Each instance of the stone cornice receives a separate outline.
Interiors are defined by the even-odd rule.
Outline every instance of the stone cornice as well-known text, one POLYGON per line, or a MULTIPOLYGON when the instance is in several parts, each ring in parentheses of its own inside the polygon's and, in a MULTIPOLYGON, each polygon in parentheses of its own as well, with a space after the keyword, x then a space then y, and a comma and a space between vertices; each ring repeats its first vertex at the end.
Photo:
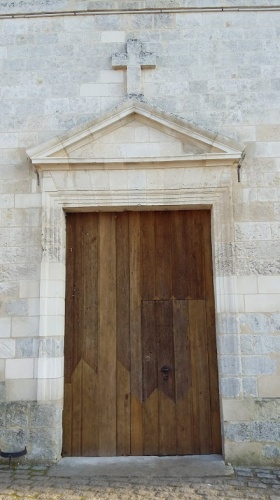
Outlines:
POLYGON ((254 0, 238 0, 238 4, 233 0, 228 0, 226 3, 222 0, 182 0, 95 0, 77 0, 74 2, 71 0, 51 0, 47 2, 44 0, 39 0, 35 2, 32 0, 23 0, 20 2, 15 2, 11 0, 0 0, 0 18, 20 17, 72 15, 78 15, 126 13, 170 12, 221 11, 235 11, 280 10, 280 5, 279 0, 259 0, 257 4, 254 0))

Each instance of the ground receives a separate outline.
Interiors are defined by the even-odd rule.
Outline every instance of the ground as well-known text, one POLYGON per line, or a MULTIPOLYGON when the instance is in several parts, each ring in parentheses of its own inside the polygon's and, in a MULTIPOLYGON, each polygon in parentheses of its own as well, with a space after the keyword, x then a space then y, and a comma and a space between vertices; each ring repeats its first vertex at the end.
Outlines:
POLYGON ((4 465, 0 467, 0 500, 18 499, 23 500, 43 499, 48 500, 98 500, 131 500, 135 499, 182 500, 213 499, 217 498, 226 500, 245 499, 280 500, 280 469, 242 468, 236 468, 231 476, 204 478, 190 478, 186 479, 170 478, 131 477, 111 478, 106 476, 92 477, 54 477, 49 474, 50 468, 45 465, 38 466, 20 465, 10 467, 4 465))

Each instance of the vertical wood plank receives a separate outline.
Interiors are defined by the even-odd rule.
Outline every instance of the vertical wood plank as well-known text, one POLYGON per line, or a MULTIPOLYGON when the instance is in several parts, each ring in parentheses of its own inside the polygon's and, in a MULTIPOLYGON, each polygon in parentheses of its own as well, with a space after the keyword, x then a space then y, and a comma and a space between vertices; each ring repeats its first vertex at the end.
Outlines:
POLYGON ((143 212, 140 214, 141 224, 141 294, 142 300, 153 300, 155 297, 155 229, 154 212, 143 212))
POLYGON ((174 380, 175 376, 174 367, 174 356, 172 314, 172 305, 171 301, 162 300, 164 301, 156 301, 155 306, 156 326, 156 330, 158 346, 158 358, 159 414, 159 455, 172 455, 176 454, 176 435, 175 391, 175 387, 174 380), (165 366, 171 369, 166 380, 160 369, 165 366))
POLYGON ((74 372, 72 376, 72 423, 73 421, 72 430, 72 456, 82 456, 82 373, 83 369, 81 360, 74 372))
POLYGON ((82 358, 97 374, 98 362, 98 213, 86 213, 82 215, 83 224, 83 245, 82 249, 83 257, 83 269, 77 269, 77 272, 83 276, 83 300, 82 305, 83 309, 82 324, 80 319, 80 335, 82 339, 82 358))
POLYGON ((81 390, 82 404, 82 415, 81 438, 82 456, 98 456, 98 384, 97 373, 85 362, 83 362, 82 386, 81 390))
POLYGON ((63 417, 62 421, 63 435, 62 456, 72 456, 72 387, 71 383, 64 383, 64 398, 63 417))
POLYGON ((117 456, 130 455, 131 450, 130 441, 130 299, 129 242, 129 217, 127 212, 116 214, 116 290, 117 288, 116 303, 117 331, 117 456))
POLYGON ((170 298, 172 294, 171 263, 171 243, 172 239, 171 226, 171 217, 170 212, 155 212, 155 250, 156 254, 155 258, 156 262, 155 275, 155 297, 161 300, 170 298))
POLYGON ((158 414, 158 376, 157 353, 157 344, 155 318, 155 301, 142 301, 142 348, 143 370, 143 455, 156 455, 159 453, 158 440, 159 429, 158 414))
POLYGON ((66 216, 66 239, 67 243, 66 250, 66 285, 65 308, 65 330, 64 353, 64 397, 63 420, 63 441, 62 448, 64 456, 72 456, 72 392, 71 377, 73 369, 72 366, 72 349, 73 327, 73 309, 74 279, 74 254, 75 230, 73 213, 66 216))
POLYGON ((185 300, 173 300, 173 324, 174 346, 175 370, 176 413, 177 450, 177 454, 189 454, 193 453, 193 449, 192 438, 193 434, 192 430, 194 424, 193 420, 192 399, 192 379, 189 334, 188 313, 188 302, 185 300))
POLYGON ((211 453, 211 418, 210 405, 209 382, 209 371, 207 345, 206 324, 206 312, 205 301, 201 300, 193 300, 189 302, 189 315, 190 335, 191 357, 193 387, 194 431, 196 453, 211 453))
POLYGON ((201 215, 203 222, 204 260, 204 273, 206 304, 206 317, 207 325, 208 347, 209 369, 210 404, 211 406, 211 426, 212 448, 212 453, 221 453, 222 449, 221 436, 220 411, 219 398, 218 375, 218 367, 217 358, 216 339, 215 318, 214 297, 212 256, 211 233, 211 211, 204 211, 201 215))
POLYGON ((140 265, 140 212, 129 213, 130 249, 130 327, 131 349, 131 455, 143 455, 143 430, 142 407, 142 359, 141 336, 141 307, 140 286, 141 282, 140 265))
POLYGON ((114 456, 116 453, 116 256, 115 233, 115 218, 114 214, 108 213, 103 213, 99 215, 99 236, 100 240, 99 253, 99 366, 98 372, 99 378, 99 456, 114 456))
POLYGON ((177 299, 186 299, 190 294, 190 283, 188 277, 188 252, 189 246, 188 241, 190 236, 186 234, 186 226, 185 219, 189 212, 183 211, 175 211, 171 213, 171 224, 172 236, 171 240, 172 254, 172 296, 177 299))

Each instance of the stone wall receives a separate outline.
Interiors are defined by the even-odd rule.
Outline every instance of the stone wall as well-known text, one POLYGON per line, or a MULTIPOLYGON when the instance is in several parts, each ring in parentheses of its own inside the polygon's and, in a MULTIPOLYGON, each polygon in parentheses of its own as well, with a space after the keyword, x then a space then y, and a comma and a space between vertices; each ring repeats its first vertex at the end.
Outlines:
MULTIPOLYGON (((239 183, 234 170, 231 185, 233 233, 230 241, 215 247, 215 255, 228 255, 216 278, 215 287, 221 296, 227 295, 226 308, 217 309, 217 324, 220 386, 225 458, 236 463, 280 463, 280 335, 280 202, 280 50, 280 11, 258 10, 256 2, 239 2, 252 7, 251 11, 228 10, 211 12, 204 10, 190 12, 190 3, 161 1, 163 13, 148 11, 159 8, 158 2, 122 1, 123 13, 110 12, 116 2, 36 1, 36 10, 64 11, 94 9, 90 14, 8 18, 9 14, 32 13, 35 8, 32 2, 8 2, 1 0, 0 5, 0 170, 0 389, 1 411, 0 449, 28 444, 30 458, 54 459, 59 456, 61 431, 61 408, 63 388, 60 382, 63 372, 63 337, 54 334, 49 338, 39 336, 40 296, 44 298, 41 264, 42 257, 41 186, 25 150, 100 115, 123 100, 126 92, 125 72, 111 69, 111 54, 125 51, 125 40, 139 38, 145 50, 156 53, 157 64, 154 70, 144 70, 142 84, 145 97, 151 104, 246 145, 246 156, 241 169, 239 183), (135 13, 124 11, 133 7, 135 13), (145 12, 135 12, 143 6, 145 12)), ((63 299, 61 280, 57 285, 57 299, 63 299)), ((219 2, 212 1, 208 6, 219 7, 219 2)), ((53 267, 53 281, 57 273, 53 267)), ((194 4, 203 7, 204 2, 194 4)))

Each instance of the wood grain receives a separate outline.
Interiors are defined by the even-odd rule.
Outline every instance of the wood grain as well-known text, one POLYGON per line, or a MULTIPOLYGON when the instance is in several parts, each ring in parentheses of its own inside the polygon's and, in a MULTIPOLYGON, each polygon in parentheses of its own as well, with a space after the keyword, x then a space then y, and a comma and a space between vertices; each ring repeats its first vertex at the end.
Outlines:
POLYGON ((116 257, 115 234, 115 214, 107 213, 100 214, 99 227, 99 237, 100 241, 99 250, 99 363, 98 361, 99 368, 98 372, 99 378, 99 452, 100 456, 112 456, 116 455, 116 349, 116 257))

